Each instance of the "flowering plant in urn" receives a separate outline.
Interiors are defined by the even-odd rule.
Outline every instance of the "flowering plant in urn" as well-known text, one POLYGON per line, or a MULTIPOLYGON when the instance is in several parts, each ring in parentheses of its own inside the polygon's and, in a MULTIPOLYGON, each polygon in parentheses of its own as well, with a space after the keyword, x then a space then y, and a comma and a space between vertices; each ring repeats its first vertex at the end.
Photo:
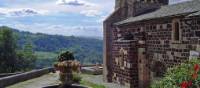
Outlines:
POLYGON ((78 61, 74 60, 74 58, 73 54, 67 51, 67 52, 60 54, 59 58, 58 56, 58 61, 55 65, 54 63, 54 66, 57 71, 59 71, 59 80, 61 81, 61 85, 71 85, 73 82, 74 84, 73 79, 73 73, 79 73, 80 71, 80 63, 78 61))

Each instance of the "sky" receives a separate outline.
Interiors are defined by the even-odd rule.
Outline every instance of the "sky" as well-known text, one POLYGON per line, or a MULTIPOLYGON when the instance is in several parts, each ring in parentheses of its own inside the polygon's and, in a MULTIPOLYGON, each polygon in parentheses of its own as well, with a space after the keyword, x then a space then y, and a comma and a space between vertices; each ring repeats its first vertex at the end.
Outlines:
MULTIPOLYGON (((75 36, 94 37, 102 37, 103 35, 103 28, 102 23, 105 18, 110 14, 111 14, 114 8, 114 2, 116 0, 0 0, 0 26, 7 26, 18 29, 24 31, 28 31, 34 33, 40 33, 53 34, 69 36, 75 36)), ((170 3, 178 3, 184 1, 188 1, 186 0, 170 0, 170 3)))

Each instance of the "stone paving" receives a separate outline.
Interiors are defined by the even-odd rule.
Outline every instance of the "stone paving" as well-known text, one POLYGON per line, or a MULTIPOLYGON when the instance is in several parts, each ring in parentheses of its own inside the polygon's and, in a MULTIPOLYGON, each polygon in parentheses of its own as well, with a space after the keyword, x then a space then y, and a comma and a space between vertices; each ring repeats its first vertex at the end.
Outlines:
MULTIPOLYGON (((55 85, 59 84, 59 79, 58 81, 59 76, 58 73, 54 74, 56 73, 51 73, 46 75, 45 75, 38 78, 33 79, 23 82, 18 83, 11 86, 5 87, 8 88, 41 88, 47 86, 55 85)), ((117 84, 111 83, 107 83, 103 82, 103 76, 101 75, 89 75, 83 74, 81 75, 83 79, 84 80, 85 80, 93 83, 103 85, 107 87, 105 88, 127 88, 125 87, 117 84)))
POLYGON ((28 80, 27 81, 18 83, 11 86, 5 87, 8 88, 41 88, 47 86, 55 85, 59 84, 58 75, 56 74, 50 73, 48 74, 34 79, 28 80))
POLYGON ((118 84, 112 83, 107 83, 103 82, 103 76, 101 75, 84 75, 86 74, 82 75, 83 79, 84 80, 97 84, 103 85, 107 87, 105 88, 128 88, 126 87, 118 84))

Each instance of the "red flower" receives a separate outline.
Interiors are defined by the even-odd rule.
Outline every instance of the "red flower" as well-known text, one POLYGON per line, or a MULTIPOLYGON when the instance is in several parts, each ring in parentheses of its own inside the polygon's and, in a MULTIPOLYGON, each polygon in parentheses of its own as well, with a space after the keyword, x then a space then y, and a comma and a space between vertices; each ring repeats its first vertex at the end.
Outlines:
POLYGON ((193 79, 197 79, 198 75, 197 73, 194 73, 192 76, 193 79))
POLYGON ((199 64, 195 64, 194 67, 195 73, 197 73, 198 72, 200 68, 199 64))
POLYGON ((187 81, 184 81, 180 84, 181 88, 188 88, 188 84, 187 81))
POLYGON ((189 81, 188 84, 189 87, 192 86, 192 81, 189 81))

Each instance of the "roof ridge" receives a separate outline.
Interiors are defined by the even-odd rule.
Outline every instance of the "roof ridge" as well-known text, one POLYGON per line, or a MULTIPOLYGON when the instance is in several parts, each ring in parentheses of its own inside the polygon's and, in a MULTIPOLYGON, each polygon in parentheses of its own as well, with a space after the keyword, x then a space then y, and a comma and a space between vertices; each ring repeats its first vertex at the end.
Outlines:
POLYGON ((158 18, 168 17, 173 16, 188 15, 198 11, 200 11, 200 0, 195 0, 191 1, 188 1, 180 3, 169 5, 163 6, 155 11, 153 12, 151 12, 146 14, 138 15, 140 16, 131 17, 125 20, 115 23, 117 25, 123 24, 126 23, 141 21, 146 20, 158 18))

